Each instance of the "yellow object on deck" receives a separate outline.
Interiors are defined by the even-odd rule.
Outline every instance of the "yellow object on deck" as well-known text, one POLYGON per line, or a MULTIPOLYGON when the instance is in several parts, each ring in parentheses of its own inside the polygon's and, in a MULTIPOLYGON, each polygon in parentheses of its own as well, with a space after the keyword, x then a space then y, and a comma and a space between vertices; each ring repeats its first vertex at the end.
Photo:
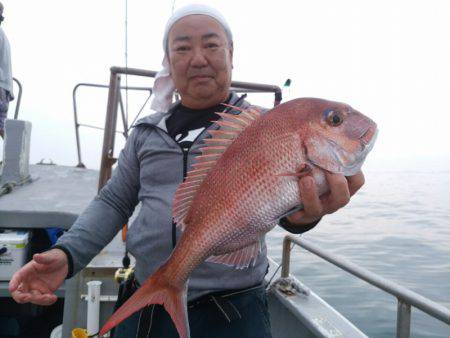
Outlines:
POLYGON ((76 328, 72 330, 72 338, 88 338, 87 330, 79 328, 76 328))

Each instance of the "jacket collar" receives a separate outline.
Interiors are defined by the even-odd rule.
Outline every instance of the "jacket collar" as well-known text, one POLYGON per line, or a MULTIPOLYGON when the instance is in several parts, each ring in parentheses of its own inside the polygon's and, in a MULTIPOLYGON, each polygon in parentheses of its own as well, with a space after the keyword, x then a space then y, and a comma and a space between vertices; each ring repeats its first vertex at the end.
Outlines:
MULTIPOLYGON (((143 125, 152 126, 160 128, 166 131, 166 126, 165 121, 171 114, 167 112, 156 112, 140 119, 135 123, 132 127, 143 125)), ((231 105, 235 105, 239 107, 245 108, 249 106, 249 103, 244 100, 239 100, 240 97, 236 93, 232 91, 231 93, 232 97, 229 103, 231 105)), ((169 112, 176 106, 180 104, 180 101, 177 101, 170 107, 169 112)), ((235 114, 239 114, 240 112, 232 109, 228 113, 235 114)))

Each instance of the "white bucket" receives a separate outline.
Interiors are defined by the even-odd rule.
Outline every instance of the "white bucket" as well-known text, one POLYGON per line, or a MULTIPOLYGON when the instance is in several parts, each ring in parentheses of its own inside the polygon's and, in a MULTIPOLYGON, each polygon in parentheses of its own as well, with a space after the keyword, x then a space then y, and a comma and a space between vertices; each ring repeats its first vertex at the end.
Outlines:
POLYGON ((62 336, 62 325, 60 325, 56 327, 52 330, 50 337, 51 338, 61 338, 62 336))

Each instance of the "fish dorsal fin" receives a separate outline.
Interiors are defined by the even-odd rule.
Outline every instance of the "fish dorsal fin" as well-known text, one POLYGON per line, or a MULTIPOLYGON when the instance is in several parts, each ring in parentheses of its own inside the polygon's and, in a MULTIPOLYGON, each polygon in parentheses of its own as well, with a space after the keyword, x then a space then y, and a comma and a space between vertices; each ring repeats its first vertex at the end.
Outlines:
POLYGON ((186 227, 185 218, 199 187, 209 172, 215 165, 220 157, 244 129, 261 116, 262 110, 254 106, 244 109, 238 107, 230 106, 234 109, 242 112, 238 115, 223 113, 216 113, 222 118, 216 122, 221 128, 217 130, 209 130, 210 138, 204 140, 205 146, 199 150, 203 153, 195 158, 196 163, 192 165, 193 169, 188 172, 185 181, 181 183, 176 192, 173 203, 173 218, 176 223, 183 231, 186 227))
POLYGON ((238 269, 242 269, 247 268, 250 266, 254 266, 257 257, 261 250, 261 242, 259 241, 236 251, 221 255, 217 256, 211 256, 205 261, 209 262, 223 264, 229 266, 233 266, 238 269))

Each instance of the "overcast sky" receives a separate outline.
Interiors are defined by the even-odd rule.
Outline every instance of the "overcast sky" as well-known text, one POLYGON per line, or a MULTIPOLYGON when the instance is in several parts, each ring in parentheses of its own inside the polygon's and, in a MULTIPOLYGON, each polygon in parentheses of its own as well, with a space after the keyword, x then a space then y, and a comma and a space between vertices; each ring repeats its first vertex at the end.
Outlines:
MULTIPOLYGON (((286 96, 291 98, 311 96, 346 102, 375 120, 380 130, 377 143, 366 164, 369 169, 425 169, 450 170, 450 111, 448 100, 450 93, 450 7, 449 1, 374 1, 348 0, 284 1, 211 1, 203 1, 218 8, 228 20, 234 35, 234 80, 238 80, 282 85, 287 78, 292 78, 292 85, 286 96)), ((77 164, 73 124, 72 89, 78 82, 108 83, 110 65, 123 66, 125 62, 125 0, 40 0, 1 0, 5 7, 3 27, 11 42, 14 76, 22 82, 24 89, 20 117, 33 122, 31 162, 50 158, 59 164, 77 164)), ((161 42, 165 23, 172 10, 172 1, 154 0, 128 0, 128 63, 130 67, 158 70, 163 56, 161 42)), ((78 96, 80 121, 103 126, 106 107, 106 90, 81 88, 78 96)), ((99 131, 81 130, 84 163, 92 168, 97 167, 102 137, 99 131)), ((130 94, 129 115, 134 116, 145 98, 130 94)), ((129 84, 151 85, 151 81, 144 82, 129 77, 129 84)), ((177 0, 175 8, 192 2, 177 0)), ((269 104, 271 97, 255 104, 269 104)))

